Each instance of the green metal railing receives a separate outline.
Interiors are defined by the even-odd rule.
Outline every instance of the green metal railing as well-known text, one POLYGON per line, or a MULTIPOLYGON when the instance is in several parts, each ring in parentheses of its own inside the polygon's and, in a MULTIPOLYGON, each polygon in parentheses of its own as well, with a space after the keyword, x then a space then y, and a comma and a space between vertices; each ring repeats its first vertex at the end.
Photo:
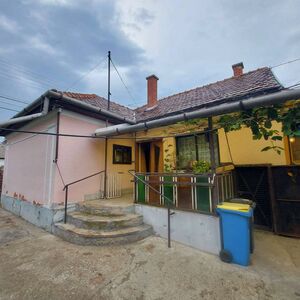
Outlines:
POLYGON ((152 205, 167 206, 166 199, 170 202, 174 208, 187 210, 191 210, 208 213, 214 213, 216 205, 219 203, 235 197, 234 181, 232 172, 226 172, 218 174, 201 174, 167 173, 143 173, 137 172, 135 175, 135 192, 136 202, 148 204, 152 205), (157 191, 156 195, 152 193, 153 188, 157 191))

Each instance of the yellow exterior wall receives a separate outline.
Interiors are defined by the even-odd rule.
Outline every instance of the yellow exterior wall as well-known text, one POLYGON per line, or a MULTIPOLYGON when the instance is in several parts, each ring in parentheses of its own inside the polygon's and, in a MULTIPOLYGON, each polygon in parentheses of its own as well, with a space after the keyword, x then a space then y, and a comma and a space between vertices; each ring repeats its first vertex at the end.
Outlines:
MULTIPOLYGON (((202 126, 198 127, 192 126, 187 126, 180 124, 152 129, 136 133, 136 141, 134 138, 134 134, 130 135, 124 135, 119 138, 115 137, 108 140, 108 174, 120 174, 121 182, 123 193, 132 192, 133 190, 132 176, 127 171, 135 169, 136 152, 135 140, 137 143, 161 138, 163 143, 163 154, 164 164, 166 157, 170 162, 167 163, 175 170, 176 160, 176 140, 175 135, 179 135, 204 131, 208 124, 204 122, 202 126), (123 164, 113 164, 113 144, 123 145, 132 147, 132 159, 133 163, 131 165, 123 164)), ((270 145, 270 141, 261 140, 257 141, 252 139, 251 131, 247 127, 240 130, 227 133, 229 143, 232 155, 234 165, 249 164, 263 164, 284 165, 288 164, 288 157, 285 150, 279 155, 273 150, 262 152, 261 149, 270 145)), ((224 130, 222 128, 218 133, 220 157, 221 163, 231 163, 231 160, 224 130)), ((278 140, 275 144, 285 149, 288 147, 288 143, 278 140)), ((280 131, 281 127, 279 123, 274 123, 272 128, 280 131)), ((219 171, 226 170, 220 166, 219 171)))
MULTIPOLYGON (((227 133, 228 141, 232 156, 234 164, 264 164, 283 165, 287 165, 287 160, 286 155, 284 149, 279 156, 274 150, 270 150, 262 152, 261 149, 267 146, 271 146, 270 141, 265 141, 264 139, 258 140, 253 140, 252 137, 251 130, 248 128, 244 128, 238 131, 234 131, 227 133)), ((230 154, 225 134, 223 129, 218 131, 220 153, 221 163, 231 162, 230 154)), ((274 121, 272 128, 281 131, 281 125, 274 121)), ((281 147, 285 149, 288 146, 282 141, 277 141, 276 145, 281 147)))
POLYGON ((118 175, 121 180, 121 184, 122 192, 124 193, 129 192, 127 193, 133 192, 133 183, 130 181, 134 178, 128 173, 128 170, 134 170, 135 168, 135 163, 134 165, 135 157, 135 140, 133 139, 134 135, 123 135, 118 139, 119 138, 114 138, 108 139, 108 153, 107 160, 108 174, 118 174, 118 175), (113 144, 128 146, 132 147, 132 159, 133 163, 131 164, 113 164, 113 144), (125 139, 123 138, 128 138, 127 137, 131 139, 125 139))
MULTIPOLYGON (((227 133, 230 148, 234 164, 263 164, 284 165, 288 164, 286 152, 287 144, 283 141, 277 141, 276 145, 284 148, 280 155, 273 150, 263 152, 260 150, 267 146, 271 146, 270 141, 265 141, 264 139, 258 140, 253 140, 252 137, 251 130, 247 128, 244 128, 238 131, 234 131, 227 133)), ((138 141, 144 141, 153 139, 157 137, 163 137, 164 158, 165 160, 167 154, 171 154, 168 158, 172 159, 171 165, 175 166, 176 158, 176 142, 175 137, 169 137, 169 136, 199 132, 199 133, 207 128, 207 124, 204 120, 202 125, 197 127, 193 126, 187 126, 182 124, 178 124, 165 127, 162 127, 140 132, 137 133, 138 141), (169 148, 168 152, 164 151, 169 148), (173 145, 170 148, 169 145, 173 145)), ((222 128, 218 133, 220 156, 221 163, 231 162, 229 151, 224 131, 222 128)), ((281 132, 281 125, 275 122, 274 122, 272 128, 281 132)))

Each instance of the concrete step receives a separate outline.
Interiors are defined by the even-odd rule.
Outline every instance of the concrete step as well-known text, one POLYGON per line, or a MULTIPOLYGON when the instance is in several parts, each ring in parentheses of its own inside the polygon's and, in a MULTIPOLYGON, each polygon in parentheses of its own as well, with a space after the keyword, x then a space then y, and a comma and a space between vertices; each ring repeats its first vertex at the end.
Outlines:
POLYGON ((90 200, 81 202, 76 204, 76 211, 79 211, 84 213, 87 214, 103 216, 120 216, 128 214, 133 214, 135 211, 135 207, 133 203, 124 202, 123 203, 121 198, 119 201, 107 200, 90 200))
POLYGON ((123 228, 139 226, 143 224, 143 218, 141 215, 133 214, 128 214, 119 216, 108 216, 89 214, 84 213, 79 211, 68 213, 67 222, 74 225, 79 228, 89 229, 96 230, 102 230, 106 231, 111 230, 123 228))
POLYGON ((91 230, 87 229, 79 228, 72 224, 56 223, 53 229, 53 233, 58 236, 65 240, 75 244, 84 245, 93 245, 97 246, 104 245, 116 245, 123 244, 140 240, 152 234, 153 232, 152 227, 148 225, 143 225, 132 227, 119 229, 110 231, 96 230, 91 230))

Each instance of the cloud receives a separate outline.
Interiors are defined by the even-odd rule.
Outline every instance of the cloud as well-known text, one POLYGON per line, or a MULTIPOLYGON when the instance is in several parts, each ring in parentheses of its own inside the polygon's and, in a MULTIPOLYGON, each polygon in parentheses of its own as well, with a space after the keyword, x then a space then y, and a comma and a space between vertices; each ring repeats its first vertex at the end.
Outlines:
MULTIPOLYGON (((43 4, 41 5, 58 6, 70 6, 74 5, 75 1, 69 0, 35 0, 36 3, 43 4)), ((34 1, 29 1, 26 3, 31 3, 31 5, 34 1)))
POLYGON ((0 15, 0 28, 7 31, 11 33, 15 33, 19 31, 20 28, 18 24, 13 20, 12 20, 4 15, 0 15))
POLYGON ((40 51, 42 51, 49 55, 57 55, 61 52, 59 50, 50 44, 45 41, 42 37, 38 36, 33 36, 28 39, 28 44, 30 47, 40 51))
MULTIPOLYGON (((42 0, 38 1, 25 0, 17 2, 0 2, 0 10, 7 20, 17 20, 21 27, 22 35, 11 35, 6 29, 0 28, 1 48, 0 71, 4 74, 0 81, 0 91, 12 96, 31 100, 35 99, 47 89, 52 88, 64 90, 98 63, 106 58, 108 49, 112 51, 112 58, 129 85, 139 95, 139 90, 136 86, 136 78, 144 78, 143 67, 147 59, 144 55, 144 50, 126 35, 120 25, 115 1, 52 1, 42 0), (18 71, 9 72, 13 65, 18 71)), ((106 60, 103 65, 99 67, 87 77, 77 82, 73 89, 80 92, 95 93, 106 97, 107 73, 106 60)), ((115 99, 125 104, 129 101, 128 95, 122 84, 112 70, 112 93, 115 99)), ((5 119, 12 114, 0 110, 0 119, 5 119)))
MULTIPOLYGON (((181 0, 164 1, 152 0, 137 1, 133 0, 60 0, 22 0, 18 1, 0 1, 0 54, 0 73, 4 74, 0 81, 0 91, 13 96, 33 100, 49 88, 65 89, 107 56, 107 51, 111 50, 113 59, 135 99, 139 103, 146 101, 146 76, 154 72, 160 79, 158 93, 161 97, 232 76, 231 65, 240 61, 244 61, 245 71, 252 70, 265 65, 270 66, 299 57, 300 49, 300 2, 296 0, 277 1, 271 0, 260 1, 216 0, 190 0, 183 5, 181 0), (13 72, 9 73, 12 64, 23 69, 19 73, 13 72), (15 76, 27 78, 20 83, 15 76), (31 78, 35 84, 28 84, 31 78), (1 60, 9 64, 5 66, 1 60), (36 79, 41 81, 38 85, 36 79)), ((105 63, 76 83, 73 89, 79 92, 96 93, 106 97, 107 67, 105 63)), ((300 80, 300 62, 273 69, 280 81, 288 85, 300 80)), ((112 98, 123 104, 129 104, 133 102, 113 69, 112 71, 112 98)), ((0 120, 10 115, 1 111, 0 120)))

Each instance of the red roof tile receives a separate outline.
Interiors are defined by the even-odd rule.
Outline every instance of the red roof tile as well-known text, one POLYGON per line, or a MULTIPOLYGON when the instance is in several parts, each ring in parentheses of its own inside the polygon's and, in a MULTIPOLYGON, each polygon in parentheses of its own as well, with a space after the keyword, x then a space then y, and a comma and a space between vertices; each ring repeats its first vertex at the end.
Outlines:
POLYGON ((145 105, 135 110, 138 122, 162 117, 167 115, 174 114, 185 111, 190 111, 203 106, 213 105, 217 105, 224 102, 232 101, 236 101, 237 99, 244 98, 260 94, 274 92, 284 87, 282 87, 275 77, 270 68, 265 67, 244 74, 238 77, 233 77, 204 86, 186 91, 160 99, 156 107, 147 111, 147 106, 145 105))
MULTIPOLYGON (((283 88, 275 77, 270 68, 265 67, 244 74, 238 77, 233 77, 207 85, 169 96, 159 100, 156 107, 147 111, 147 106, 145 105, 134 110, 111 101, 111 111, 128 118, 134 119, 134 115, 136 115, 136 121, 142 121, 155 119, 182 112, 189 111, 205 106, 211 106, 230 101, 236 101, 240 99, 258 95, 277 91, 283 88)), ((65 95, 75 99, 80 100, 103 109, 107 109, 107 99, 106 99, 95 94, 85 94, 68 92, 64 92, 65 95)))
MULTIPOLYGON (((84 102, 95 106, 99 108, 107 110, 108 106, 108 100, 102 97, 95 94, 87 94, 68 92, 63 92, 64 95, 70 97, 74 99, 83 101, 84 102)), ((129 108, 111 101, 110 104, 110 110, 115 113, 133 120, 134 118, 134 111, 129 108)))

